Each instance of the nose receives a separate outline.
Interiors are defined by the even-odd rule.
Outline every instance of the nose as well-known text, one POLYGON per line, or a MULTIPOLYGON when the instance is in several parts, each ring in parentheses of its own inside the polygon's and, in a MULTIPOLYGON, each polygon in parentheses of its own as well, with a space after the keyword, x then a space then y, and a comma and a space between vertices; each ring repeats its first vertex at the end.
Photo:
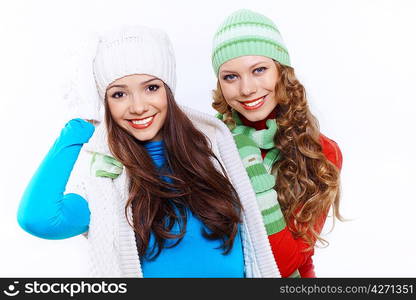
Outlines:
POLYGON ((242 78, 240 86, 240 92, 242 96, 248 96, 256 93, 257 91, 257 86, 255 82, 252 78, 250 78, 244 77, 246 78, 242 78))
POLYGON ((133 94, 131 97, 130 108, 130 113, 134 114, 141 115, 149 110, 149 108, 148 104, 144 98, 137 94, 133 94))

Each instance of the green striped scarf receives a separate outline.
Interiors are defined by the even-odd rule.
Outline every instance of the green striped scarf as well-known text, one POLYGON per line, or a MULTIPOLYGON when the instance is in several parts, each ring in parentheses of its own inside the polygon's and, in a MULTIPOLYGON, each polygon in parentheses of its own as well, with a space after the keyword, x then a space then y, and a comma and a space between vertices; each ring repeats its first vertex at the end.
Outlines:
POLYGON ((113 179, 117 178, 121 173, 123 169, 123 165, 118 161, 114 157, 97 152, 91 152, 92 156, 90 166, 90 171, 93 176, 100 177, 105 177, 113 179))
MULTIPOLYGON (((244 125, 240 119, 237 112, 233 109, 232 117, 237 126, 228 126, 233 135, 241 159, 249 177, 252 186, 256 194, 256 199, 263 218, 263 220, 268 237, 281 231, 287 226, 279 204, 277 192, 274 188, 276 181, 275 175, 271 174, 273 165, 280 159, 280 151, 275 147, 274 140, 275 135, 278 129, 277 123, 275 119, 270 119, 266 121, 267 129, 260 130, 244 125), (264 158, 262 158, 261 149, 270 149, 264 158)), ((289 277, 300 277, 298 269, 289 277)), ((217 118, 224 120, 225 116, 217 113, 217 118)))

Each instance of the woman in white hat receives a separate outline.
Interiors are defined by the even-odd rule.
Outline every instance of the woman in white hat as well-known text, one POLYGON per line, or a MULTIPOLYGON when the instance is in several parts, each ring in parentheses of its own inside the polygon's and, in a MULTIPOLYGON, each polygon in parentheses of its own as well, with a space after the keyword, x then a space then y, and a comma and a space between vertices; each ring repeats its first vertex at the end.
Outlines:
POLYGON ((104 108, 105 118, 95 127, 84 119, 97 119, 94 111, 90 116, 81 110, 79 117, 69 121, 34 175, 23 194, 18 213, 18 222, 24 230, 39 237, 49 239, 61 239, 83 234, 89 241, 93 277, 278 277, 279 273, 273 258, 260 212, 231 135, 226 126, 216 118, 177 105, 174 99, 175 81, 175 60, 171 44, 166 34, 159 30, 133 26, 107 33, 100 37, 93 57, 87 64, 93 83, 77 93, 87 95, 92 102, 95 96, 104 108))

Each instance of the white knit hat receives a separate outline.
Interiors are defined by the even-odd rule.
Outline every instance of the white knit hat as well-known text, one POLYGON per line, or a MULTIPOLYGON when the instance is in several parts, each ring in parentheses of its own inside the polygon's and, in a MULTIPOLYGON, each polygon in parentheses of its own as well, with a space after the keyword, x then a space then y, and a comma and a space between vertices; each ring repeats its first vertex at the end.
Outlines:
POLYGON ((131 74, 145 74, 154 76, 162 80, 174 94, 176 85, 176 66, 174 53, 172 45, 166 33, 158 29, 139 26, 124 26, 118 29, 109 31, 94 37, 90 36, 89 41, 81 50, 81 61, 78 57, 79 64, 74 81, 66 97, 69 101, 69 111, 66 115, 70 118, 81 118, 102 121, 103 117, 102 110, 106 90, 109 84, 118 79, 131 74))
POLYGON ((176 84, 175 67, 175 60, 172 46, 168 37, 163 31, 144 27, 132 26, 115 31, 109 32, 101 36, 93 66, 95 79, 100 97, 104 100, 105 91, 109 84, 115 80, 130 74, 146 74, 154 76, 165 82, 170 88, 174 92, 176 84))

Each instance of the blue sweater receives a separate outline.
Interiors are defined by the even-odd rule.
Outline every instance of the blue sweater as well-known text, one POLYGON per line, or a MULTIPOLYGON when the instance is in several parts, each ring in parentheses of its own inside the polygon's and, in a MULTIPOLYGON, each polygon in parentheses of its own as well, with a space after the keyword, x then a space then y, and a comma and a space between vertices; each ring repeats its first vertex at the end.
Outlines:
MULTIPOLYGON (((18 212, 18 221, 21 227, 30 234, 47 239, 60 239, 72 237, 88 231, 90 213, 87 201, 78 194, 64 194, 65 187, 83 144, 87 142, 94 132, 94 126, 80 119, 74 119, 67 123, 60 135, 32 178, 25 191, 21 200, 18 212)), ((217 240, 211 241, 202 236, 201 230, 205 225, 187 209, 187 224, 186 233, 182 241, 176 246, 172 248, 164 248, 158 257, 152 261, 142 258, 141 263, 144 277, 244 277, 244 265, 240 231, 238 231, 233 247, 229 254, 223 255, 220 248, 221 242, 217 240)), ((161 168, 165 162, 165 153, 163 141, 157 141, 144 144, 156 167, 161 168)), ((176 223, 171 232, 180 232, 176 223)), ((154 245, 154 238, 151 234, 150 246, 154 245)), ((174 244, 173 240, 168 240, 167 245, 174 244)))

